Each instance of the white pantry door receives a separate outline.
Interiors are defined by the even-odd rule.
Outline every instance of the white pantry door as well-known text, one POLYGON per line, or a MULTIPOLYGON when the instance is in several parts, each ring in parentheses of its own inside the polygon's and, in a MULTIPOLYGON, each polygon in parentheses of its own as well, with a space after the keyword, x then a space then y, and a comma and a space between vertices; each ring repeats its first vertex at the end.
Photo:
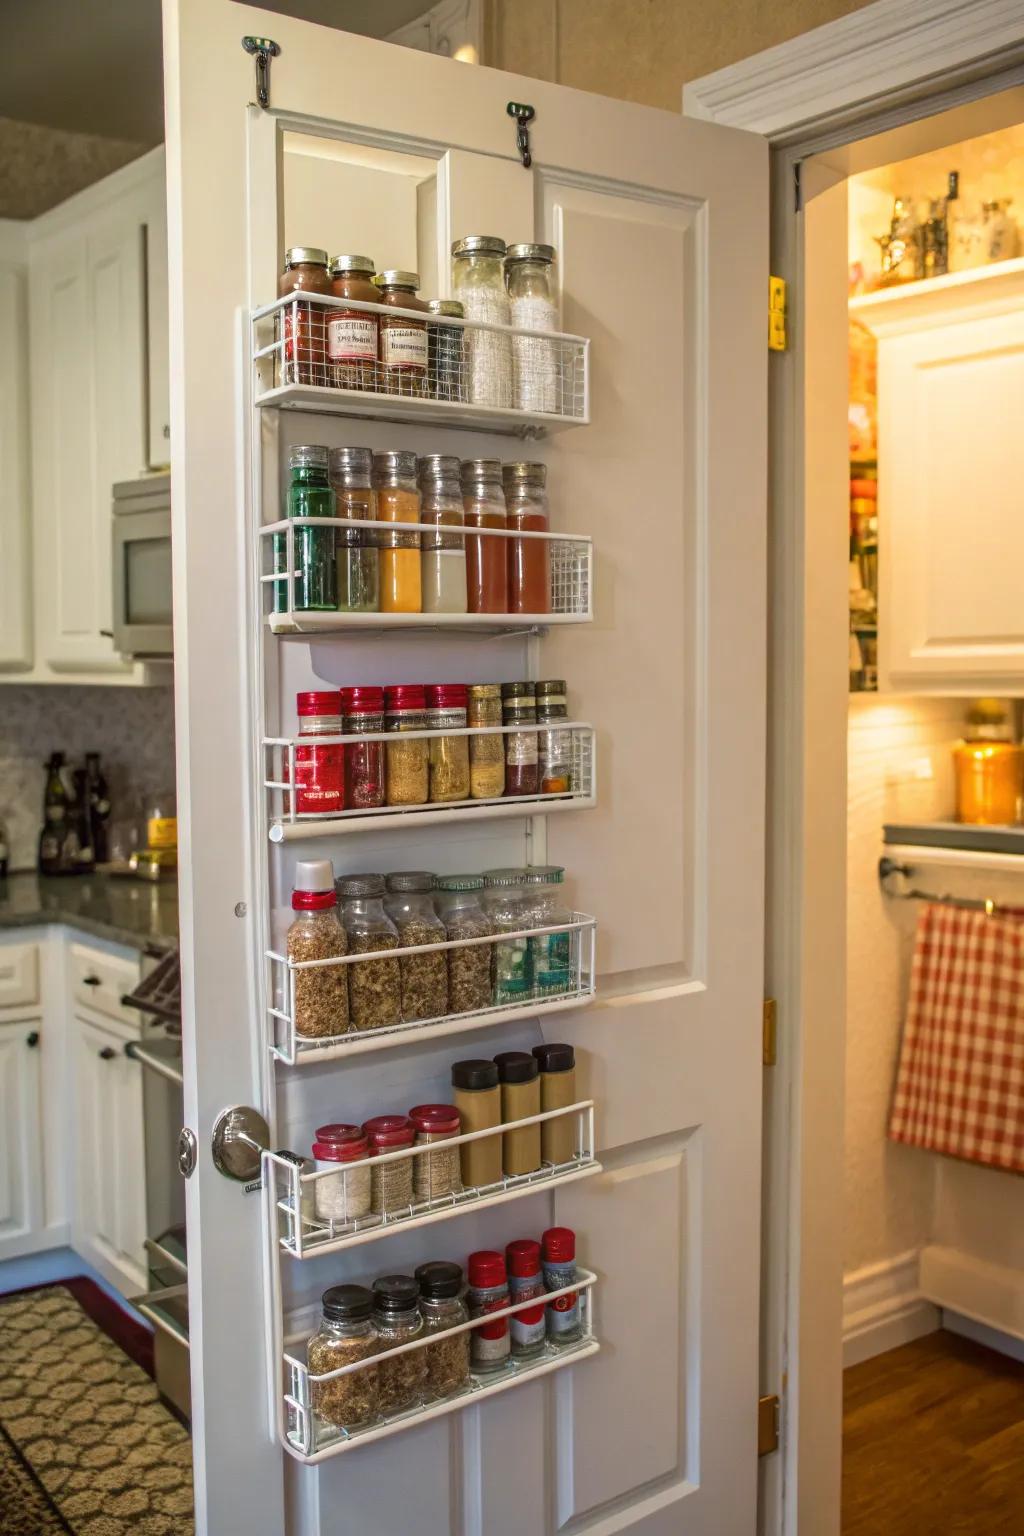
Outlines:
POLYGON ((197 1515, 202 1536, 513 1536, 752 1536, 755 1526, 764 815, 767 155, 761 140, 713 125, 429 56, 219 0, 165 0, 176 647, 187 1122, 198 1134, 199 1163, 187 1186, 197 1515), (258 676, 250 526, 276 514, 277 491, 254 508, 240 313, 273 297, 285 243, 362 251, 373 220, 373 256, 381 267, 420 261, 426 295, 447 290, 449 240, 467 232, 549 241, 558 247, 563 329, 592 337, 591 422, 526 445, 495 434, 268 411, 252 445, 271 484, 289 442, 364 443, 547 462, 555 528, 595 537, 595 621, 529 641, 419 635, 268 641, 268 676, 258 676), (213 1170, 209 1135, 225 1105, 253 1103, 271 1120, 276 1144, 306 1152, 315 1125, 441 1094, 451 1060, 546 1039, 577 1046, 580 1094, 595 1098, 600 1176, 303 1264, 284 1301, 303 1321, 322 1288, 538 1232, 554 1220, 577 1229, 580 1260, 596 1272, 597 1355, 534 1383, 309 1468, 275 1443, 268 1397, 260 1202, 213 1170), (335 868, 472 868, 549 860, 566 865, 573 905, 598 917, 598 1000, 590 1007, 443 1040, 309 1069, 270 1069, 261 985, 268 913, 285 911, 291 851, 335 860, 335 868), (255 719, 293 721, 295 688, 360 681, 514 679, 529 664, 537 677, 566 677, 575 711, 597 727, 598 808, 571 815, 488 821, 267 847, 256 786, 255 719), (343 162, 351 198, 310 200, 311 167, 287 178, 304 134, 325 166, 343 162), (243 33, 275 39, 268 113, 258 108, 243 33), (507 102, 533 104, 532 170, 520 164, 507 102), (413 179, 365 197, 365 179, 392 163, 413 179))

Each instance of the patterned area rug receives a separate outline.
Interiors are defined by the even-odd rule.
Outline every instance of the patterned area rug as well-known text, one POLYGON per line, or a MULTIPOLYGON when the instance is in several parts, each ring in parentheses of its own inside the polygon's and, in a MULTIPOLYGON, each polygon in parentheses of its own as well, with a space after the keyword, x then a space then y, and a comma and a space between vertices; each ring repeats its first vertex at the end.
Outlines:
POLYGON ((54 1286, 0 1298, 0 1536, 50 1536, 51 1532, 83 1536, 194 1536, 190 1438, 185 1430, 159 1400, 155 1384, 84 1311, 68 1288, 54 1286))

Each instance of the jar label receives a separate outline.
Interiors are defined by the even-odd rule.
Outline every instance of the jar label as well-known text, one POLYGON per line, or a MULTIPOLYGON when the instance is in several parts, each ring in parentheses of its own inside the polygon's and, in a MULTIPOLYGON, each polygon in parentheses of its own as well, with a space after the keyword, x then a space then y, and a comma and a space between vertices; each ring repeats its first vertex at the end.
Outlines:
POLYGON ((537 732, 509 733, 506 738, 506 762, 512 766, 533 766, 539 762, 537 732))
POLYGON ((336 734, 341 734, 341 715, 305 715, 300 719, 299 730, 299 736, 320 736, 336 734))
POLYGON ((341 746, 322 746, 318 747, 297 747, 295 752, 296 808, 297 813, 315 814, 334 813, 344 808, 344 752, 341 746))
POLYGON ((328 326, 327 351, 331 361, 348 361, 377 360, 378 327, 376 318, 360 315, 344 315, 330 319, 328 326))
POLYGON ((440 708, 427 710, 428 729, 464 729, 466 725, 466 710, 459 708, 453 708, 447 709, 440 708))
POLYGON ((426 327, 390 325, 384 328, 381 339, 381 356, 384 364, 390 366, 401 365, 426 368, 428 349, 426 327))
MULTIPOLYGON (((505 1317, 473 1330, 471 1334, 471 1354, 474 1362, 493 1360, 507 1354, 509 1349, 508 1329, 509 1319, 505 1317)), ((475 1318, 490 1312, 502 1310, 509 1304, 509 1295, 505 1293, 471 1306, 471 1316, 475 1318)))
MULTIPOLYGON (((538 1344, 545 1337, 545 1306, 541 1305, 512 1315, 509 1320, 512 1347, 514 1351, 524 1350, 538 1344)), ((516 1277, 509 1278, 511 1301, 517 1303, 535 1296, 544 1297, 546 1287, 540 1274, 531 1279, 516 1277)))
MULTIPOLYGON (((552 1337, 579 1329, 581 1318, 579 1292, 570 1292, 549 1302, 547 1309, 547 1331, 552 1337)), ((559 1290, 576 1280, 576 1264, 556 1265, 545 1263, 544 1268, 544 1279, 547 1290, 559 1290)))
POLYGON ((570 983, 571 934, 567 931, 539 936, 530 941, 533 948, 534 979, 538 990, 544 996, 568 990, 570 983))

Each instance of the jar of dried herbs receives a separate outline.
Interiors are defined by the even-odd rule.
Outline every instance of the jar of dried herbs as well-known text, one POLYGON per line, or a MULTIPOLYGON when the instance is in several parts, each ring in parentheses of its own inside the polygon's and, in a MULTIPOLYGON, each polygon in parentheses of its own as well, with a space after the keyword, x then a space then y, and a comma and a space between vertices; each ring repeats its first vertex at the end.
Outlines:
MULTIPOLYGON (((388 741, 386 756, 386 795, 388 806, 420 805, 427 803, 429 784, 429 743, 426 738, 408 741, 388 741)), ((421 684, 390 687, 385 690, 385 730, 389 733, 418 732, 426 729, 426 704, 425 689, 421 684)))
MULTIPOLYGON (((296 916, 289 928, 286 941, 286 952, 289 962, 322 961, 344 956, 348 951, 347 935, 339 919, 332 864, 327 860, 297 862, 291 905, 296 916)), ((289 972, 294 982, 294 1027, 296 1035, 306 1038, 319 1038, 347 1033, 349 1024, 347 965, 313 965, 289 972)))
MULTIPOLYGON (((385 805, 385 743, 377 739, 345 744, 345 801, 349 809, 372 809, 385 805)), ((341 688, 342 735, 379 736, 384 732, 384 689, 374 686, 341 688)))
MULTIPOLYGON (((573 929, 533 936, 529 941, 530 951, 530 967, 535 998, 540 1000, 569 992, 572 982, 572 949, 573 929)), ((551 927, 559 923, 572 921, 572 913, 564 906, 560 888, 564 879, 564 867, 551 865, 528 866, 523 873, 526 892, 525 925, 530 928, 551 927)))
MULTIPOLYGON (((455 734, 435 737, 429 743, 429 798, 432 803, 443 803, 470 799, 469 737, 455 734)), ((467 687, 461 684, 428 685, 426 692, 428 729, 462 731, 467 725, 467 687)))
POLYGON ((445 1261, 431 1261, 419 1266, 415 1271, 420 1293, 420 1307, 425 1334, 436 1339, 423 1350, 426 1361, 425 1395, 429 1401, 443 1399, 466 1388, 470 1381, 470 1332, 451 1334, 450 1330, 469 1321, 469 1310, 464 1296, 463 1271, 458 1264, 445 1261))
MULTIPOLYGON (((381 1353, 416 1340, 425 1330, 419 1308, 419 1285, 411 1275, 393 1275, 379 1278, 373 1282, 374 1320, 381 1353)), ((426 1378, 425 1349, 417 1349, 389 1358, 385 1355, 379 1362, 379 1409, 384 1418, 401 1413, 418 1404, 422 1399, 426 1378)))
MULTIPOLYGON (((493 946, 484 942, 447 950, 449 1012, 453 1014, 480 1011, 492 1006, 492 982, 491 977, 493 946)), ((484 939, 495 931, 484 913, 480 898, 485 884, 481 875, 454 875, 436 877, 440 914, 449 940, 484 939)))
MULTIPOLYGON (((487 1313, 504 1309, 511 1303, 504 1256, 496 1251, 483 1250, 470 1254, 468 1261, 469 1292, 468 1301, 471 1318, 484 1317, 487 1313)), ((503 1369, 508 1363, 510 1351, 509 1318, 504 1317, 492 1323, 486 1323, 471 1332, 471 1364, 475 1373, 486 1374, 503 1369)))
MULTIPOLYGON (((406 1156, 388 1162, 371 1164, 371 1206, 374 1213, 380 1215, 391 1215, 411 1207, 413 1200, 413 1158, 406 1156)), ((371 1157, 397 1152, 413 1146, 415 1141, 415 1129, 409 1117, 396 1115, 382 1115, 371 1119, 362 1126, 368 1140, 371 1157)))
MULTIPOLYGON (((380 1347, 373 1317, 373 1297, 370 1291, 358 1285, 340 1285, 328 1289, 322 1296, 322 1319, 320 1327, 307 1343, 307 1365, 312 1374, 321 1375, 373 1357, 380 1347)), ((325 1425, 346 1430, 361 1428, 375 1420, 379 1412, 380 1383, 379 1366, 374 1362, 358 1370, 328 1381, 311 1383, 312 1410, 325 1425)))
MULTIPOLYGON (((511 934, 529 927, 526 914, 527 898, 524 869, 509 868, 485 871, 484 910, 497 935, 511 934)), ((494 1003, 501 1005, 527 1001, 531 997, 533 979, 532 974, 530 940, 524 937, 499 937, 494 947, 494 1003)))
POLYGON ((343 1224, 368 1216, 371 1208, 371 1171, 366 1161, 370 1154, 367 1140, 359 1125, 335 1123, 319 1127, 312 1148, 316 1171, 326 1173, 313 1184, 316 1216, 322 1221, 343 1224))
MULTIPOLYGON (((426 870, 390 873, 386 878, 388 897, 386 909, 399 934, 400 948, 444 943, 447 938, 445 926, 436 913, 431 898, 435 878, 426 870)), ((445 950, 434 950, 424 954, 413 954, 399 957, 401 980, 401 1005, 403 1022, 443 1018, 448 1012, 447 960, 445 950)))
MULTIPOLYGON (((342 918, 350 953, 367 954, 398 948, 399 933, 384 911, 385 884, 382 875, 368 874, 344 877, 337 882, 337 892, 342 904, 342 918)), ((381 954, 378 958, 361 960, 348 965, 349 1017, 351 1028, 360 1031, 384 1028, 401 1022, 401 979, 398 959, 381 954)))
MULTIPOLYGON (((505 737, 499 733, 469 737, 470 777, 470 794, 473 799, 501 798, 505 791, 505 737)), ((467 723, 472 728, 495 727, 500 728, 503 723, 501 689, 499 684, 475 684, 467 688, 467 723)))
MULTIPOLYGON (((416 1204, 449 1196, 462 1190, 460 1167, 460 1147, 454 1146, 420 1154, 414 1158, 414 1195, 416 1204)), ((460 1117, 458 1109, 454 1105, 428 1104, 413 1107, 408 1116, 416 1128, 416 1146, 447 1140, 460 1134, 460 1117)))

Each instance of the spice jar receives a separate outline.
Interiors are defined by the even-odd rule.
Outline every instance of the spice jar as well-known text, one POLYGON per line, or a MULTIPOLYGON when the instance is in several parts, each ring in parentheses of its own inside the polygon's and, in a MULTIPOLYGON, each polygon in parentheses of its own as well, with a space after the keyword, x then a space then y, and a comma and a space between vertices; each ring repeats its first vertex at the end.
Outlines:
MULTIPOLYGON (((407 529, 389 531, 383 525, 379 534, 379 606, 381 612, 412 613, 421 611, 421 567, 420 534, 407 529)), ((420 494, 416 479, 416 455, 408 452, 388 451, 373 455, 373 480, 377 495, 377 518, 382 525, 398 523, 418 523, 420 518, 420 494)))
MULTIPOLYGON (((403 1157, 390 1162, 371 1164, 371 1209, 376 1214, 389 1215, 412 1206, 413 1197, 413 1158, 403 1157)), ((371 1118, 362 1127, 368 1141, 371 1158, 384 1154, 393 1153, 412 1146, 415 1140, 415 1129, 409 1117, 396 1115, 384 1115, 371 1118)))
MULTIPOLYGON (((547 540, 539 538, 508 539, 508 590, 509 612, 516 614, 543 614, 550 610, 550 546, 547 540)), ((502 473, 506 505, 507 527, 522 532, 546 533, 550 530, 546 486, 546 466, 540 463, 516 462, 503 465, 502 473)))
MULTIPOLYGON (((470 795, 469 738, 464 735, 444 735, 432 738, 429 743, 429 798, 432 803, 445 803, 468 800, 470 795)), ((460 684, 428 685, 426 692, 428 729, 462 731, 467 727, 467 688, 460 684)))
MULTIPOLYGON (((344 748, 341 744, 295 745, 295 811, 301 815, 322 815, 337 814, 344 809, 344 748)), ((334 690, 306 692, 297 694, 298 742, 341 735, 341 716, 340 693, 334 690)))
MULTIPOLYGON (((485 1250, 469 1254, 467 1266, 469 1286, 467 1298, 471 1320, 510 1306, 510 1296, 504 1256, 498 1252, 485 1250)), ((474 1372, 485 1375, 504 1368, 509 1360, 510 1350, 509 1320, 507 1316, 471 1331, 471 1367, 474 1372)))
MULTIPOLYGON (((468 612, 476 613, 508 613, 506 539, 496 536, 466 534, 468 612)), ((506 528, 507 520, 500 461, 491 459, 479 459, 462 462, 461 477, 465 523, 467 528, 506 528)))
POLYGON ((445 1261, 431 1261, 416 1267, 415 1276, 419 1286, 420 1306, 425 1335, 437 1338, 422 1351, 426 1362, 425 1394, 428 1400, 440 1400, 468 1387, 470 1380, 470 1333, 464 1332, 451 1335, 449 1331, 469 1321, 469 1311, 463 1291, 463 1271, 458 1264, 445 1261))
MULTIPOLYGON (((576 1103, 575 1057, 573 1048, 570 1044, 546 1043, 532 1048, 532 1053, 539 1066, 541 1091, 541 1112, 546 1113, 576 1103)), ((577 1118, 571 1114, 541 1123, 542 1157, 544 1163, 557 1166, 571 1162, 575 1158, 577 1142, 577 1118)))
MULTIPOLYGON (((485 872, 484 912, 498 936, 522 930, 529 926, 526 918, 527 896, 522 869, 495 869, 485 872)), ((494 946, 494 1001, 498 1006, 526 1002, 531 996, 532 982, 530 940, 524 937, 499 937, 494 946)))
POLYGON ((956 788, 957 819, 965 823, 985 825, 1011 824, 1020 821, 1024 786, 1024 748, 1013 743, 1013 734, 1004 704, 994 699, 977 699, 969 710, 965 739, 953 748, 956 788))
MULTIPOLYGON (((410 741, 388 741, 386 756, 386 797, 388 806, 425 804, 428 799, 429 741, 424 738, 410 741)), ((426 697, 423 685, 396 685, 385 690, 385 728, 388 733, 417 732, 426 730, 426 697)))
MULTIPOLYGON (((539 1000, 566 993, 571 987, 571 929, 530 937, 530 968, 534 996, 539 1000)), ((523 873, 526 897, 524 914, 526 926, 530 928, 550 927, 560 922, 572 922, 572 914, 561 904, 559 888, 564 880, 564 868, 560 866, 529 866, 523 873)))
MULTIPOLYGON (((449 1010, 451 1014, 481 1011, 491 1006, 492 995, 491 976, 492 944, 476 943, 447 951, 449 1010)), ((478 875, 454 875, 436 877, 440 914, 449 940, 464 940, 488 937, 493 931, 479 902, 484 886, 483 877, 478 875)))
MULTIPOLYGON (((383 388, 387 393, 417 397, 425 394, 428 363, 428 341, 426 320, 418 320, 408 314, 385 315, 379 317, 379 352, 383 388)), ((419 278, 417 273, 388 269, 373 278, 381 305, 401 310, 428 313, 427 303, 417 297, 419 278)))
POLYGON ((505 241, 495 236, 467 236, 452 244, 452 284, 454 296, 462 304, 466 320, 477 323, 466 327, 464 334, 464 365, 467 399, 473 403, 505 409, 512 405, 512 356, 509 335, 476 326, 508 326, 510 322, 510 304, 504 281, 503 260, 506 253, 505 241))
MULTIPOLYGON (((381 1352, 409 1343, 423 1334, 423 1321, 419 1309, 419 1285, 412 1276, 394 1275, 379 1278, 373 1282, 374 1318, 381 1352)), ((426 1381, 425 1349, 417 1349, 389 1358, 382 1358, 379 1363, 380 1381, 379 1410, 384 1417, 405 1411, 420 1401, 426 1381)))
MULTIPOLYGON (((398 932, 401 947, 445 943, 447 936, 445 927, 435 912, 431 899, 434 877, 424 870, 388 874, 385 882, 389 898, 385 907, 398 932)), ((402 1019, 406 1022, 443 1018, 448 1011, 447 962, 443 949, 400 957, 402 1019)))
POLYGON ((421 523, 439 531, 422 534, 421 582, 423 611, 430 613, 465 613, 467 609, 467 585, 465 541, 462 533, 441 532, 442 527, 462 529, 465 521, 460 482, 460 462, 456 456, 435 454, 419 458, 417 468, 421 492, 421 523))
MULTIPOLYGON (((375 389, 378 352, 378 315, 370 311, 331 308, 327 313, 326 348, 330 380, 335 387, 362 391, 375 389)), ((372 281, 376 266, 371 258, 358 255, 335 255, 330 262, 331 291, 334 296, 377 304, 380 296, 372 281)))
MULTIPOLYGON (((321 1375, 371 1357, 377 1353, 379 1346, 373 1319, 373 1297, 370 1291, 359 1285, 340 1285, 328 1289, 322 1296, 322 1319, 319 1330, 309 1341, 307 1347, 307 1364, 311 1374, 321 1375)), ((360 1369, 327 1381, 311 1383, 311 1400, 314 1413, 327 1425, 346 1430, 356 1429, 371 1423, 379 1414, 379 1365, 371 1363, 360 1369)))
MULTIPOLYGON (((559 329, 554 268, 555 251, 552 246, 538 243, 512 244, 508 249, 505 265, 505 273, 510 305, 511 325, 520 330, 552 333, 559 329)), ((558 344, 552 340, 517 335, 512 338, 513 405, 518 409, 534 413, 553 413, 563 409, 559 396, 558 344)))
MULTIPOLYGON (((332 959, 348 953, 347 935, 339 919, 332 864, 327 860, 297 862, 291 908, 297 914, 289 928, 286 941, 286 952, 289 962, 332 959)), ((339 964, 299 969, 291 973, 294 979, 294 1027, 296 1035, 307 1039, 344 1034, 348 1028, 348 966, 339 964)))
MULTIPOLYGON (((322 529, 308 523, 293 529, 294 568, 290 573, 291 581, 274 581, 274 607, 276 612, 287 612, 290 597, 296 612, 337 611, 336 529, 331 525, 322 529)), ((334 494, 329 484, 327 448, 316 445, 300 445, 289 450, 290 480, 286 501, 287 518, 334 518, 334 494)), ((273 535, 275 574, 287 571, 287 535, 283 532, 273 535)))
MULTIPOLYGON (((501 1052, 494 1059, 499 1071, 501 1089, 502 1121, 506 1124, 540 1113, 540 1087, 538 1063, 533 1056, 523 1052, 501 1052)), ((520 1176, 537 1171, 541 1165, 541 1128, 539 1122, 502 1133, 502 1160, 504 1173, 508 1176, 520 1176)))
MULTIPOLYGON (((350 953, 369 953, 397 948, 399 943, 397 930, 384 911, 385 882, 379 874, 346 876, 337 881, 337 892, 342 905, 342 921, 347 935, 350 953)), ((363 1031, 388 1027, 401 1022, 401 989, 399 961, 383 954, 380 958, 362 960, 349 964, 349 1013, 351 1029, 363 1031)))
MULTIPOLYGON (((469 737, 470 781, 470 794, 473 799, 501 798, 505 790, 505 736, 496 734, 469 737)), ((478 684, 467 687, 467 720, 470 728, 501 727, 503 723, 501 688, 496 684, 478 684)))
POLYGON ((316 1215, 322 1220, 341 1225, 367 1216, 371 1209, 371 1170, 366 1160, 370 1154, 367 1138, 357 1125, 337 1123, 319 1127, 311 1150, 317 1172, 337 1169, 314 1183, 316 1215))
MULTIPOLYGON (((518 1239, 506 1245, 506 1259, 511 1304, 517 1304, 533 1297, 544 1298, 546 1291, 541 1266, 540 1244, 533 1239, 518 1239)), ((513 1359, 533 1358, 544 1351, 546 1328, 545 1319, 546 1307, 543 1303, 539 1306, 522 1310, 509 1318, 510 1330, 510 1352, 513 1359)))
MULTIPOLYGON (((384 753, 385 745, 380 739, 363 742, 352 742, 345 745, 345 794, 347 806, 352 809, 372 809, 385 805, 384 753)), ((345 735, 378 735, 384 731, 384 689, 375 686, 365 687, 341 688, 342 730, 345 735)))
POLYGON ((538 730, 539 787, 541 793, 561 794, 570 792, 572 787, 572 731, 557 728, 557 722, 567 720, 567 703, 565 680, 544 680, 535 684, 538 727, 550 727, 538 730))
MULTIPOLYGON (((454 1146, 414 1157, 414 1197, 417 1204, 450 1196, 462 1190, 460 1167, 460 1147, 454 1146)), ((458 1109, 454 1105, 428 1104, 413 1107, 408 1114, 416 1130, 415 1145, 445 1140, 460 1135, 460 1117, 458 1109)))
POLYGON ((463 343, 464 331, 462 327, 437 323, 446 318, 464 318, 463 304, 453 300, 435 299, 429 301, 428 309, 436 321, 428 326, 428 374, 427 393, 439 400, 462 401, 465 397, 463 386, 463 343))
MULTIPOLYGON (((453 1063, 451 1073, 454 1100, 460 1116, 461 1133, 466 1134, 487 1129, 501 1124, 501 1098, 498 1069, 492 1060, 473 1059, 453 1063)), ((460 1155, 462 1184, 467 1188, 485 1187, 499 1183, 501 1179, 501 1135, 481 1137, 477 1140, 462 1144, 460 1155)))
MULTIPOLYGON (((344 612, 375 612, 379 604, 379 563, 375 532, 371 528, 336 529, 337 592, 338 610, 344 612)), ((363 521, 377 519, 376 497, 371 484, 373 455, 368 448, 345 447, 331 450, 329 456, 329 482, 334 496, 336 518, 363 521)))
POLYGON ((540 785, 535 684, 528 682, 510 682, 501 685, 504 726, 521 725, 534 728, 507 734, 505 738, 506 771, 505 776, 505 795, 510 796, 532 796, 539 793, 540 785))
MULTIPOLYGON (((541 1246, 542 1268, 546 1289, 550 1292, 574 1284, 578 1278, 575 1258, 576 1240, 574 1231, 566 1227, 553 1227, 544 1232, 541 1246)), ((582 1335, 582 1319, 579 1292, 572 1292, 548 1303, 546 1323, 549 1342, 558 1345, 565 1345, 577 1341, 582 1335)))
POLYGON ((294 301, 283 308, 281 327, 282 353, 281 384, 325 385, 329 382, 326 365, 325 306, 302 300, 302 293, 331 294, 331 282, 327 266, 327 252, 321 248, 293 247, 286 251, 284 270, 279 280, 278 293, 280 298, 295 294, 294 301))

